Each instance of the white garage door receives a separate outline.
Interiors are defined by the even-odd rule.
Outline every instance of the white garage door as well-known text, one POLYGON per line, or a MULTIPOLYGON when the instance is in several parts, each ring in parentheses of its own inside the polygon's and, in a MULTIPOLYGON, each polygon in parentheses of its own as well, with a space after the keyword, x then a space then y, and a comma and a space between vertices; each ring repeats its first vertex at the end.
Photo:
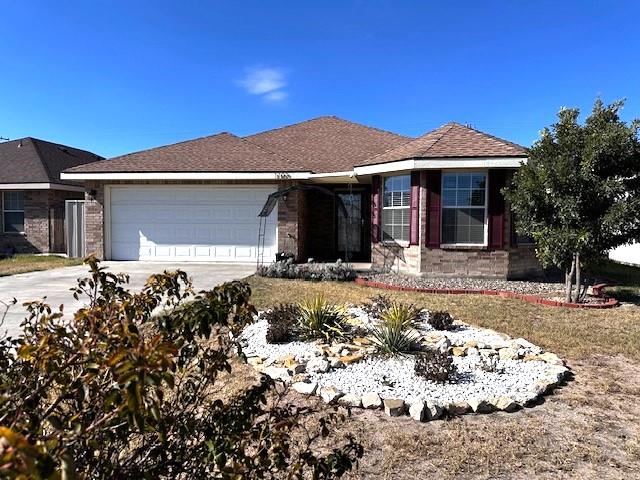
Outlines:
MULTIPOLYGON (((275 191, 276 187, 234 186, 115 186, 110 188, 110 216, 111 258, 116 260, 189 261, 251 262, 256 261, 259 224, 258 214, 262 208, 269 194, 275 191)), ((264 257, 266 261, 274 257, 277 247, 276 227, 277 213, 275 208, 267 222, 264 257)))

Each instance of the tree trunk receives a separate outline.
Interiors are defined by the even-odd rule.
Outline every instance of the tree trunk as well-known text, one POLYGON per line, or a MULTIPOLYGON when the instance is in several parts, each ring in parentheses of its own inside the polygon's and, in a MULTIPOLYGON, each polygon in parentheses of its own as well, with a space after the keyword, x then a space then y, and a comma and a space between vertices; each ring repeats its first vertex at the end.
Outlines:
POLYGON ((582 303, 581 280, 580 254, 576 252, 575 257, 575 263, 576 281, 577 291, 575 299, 577 303, 582 303))
POLYGON ((566 270, 565 275, 565 286, 566 290, 565 295, 565 301, 571 303, 572 301, 573 279, 575 271, 575 266, 576 264, 575 259, 575 255, 572 260, 571 266, 570 270, 566 270))

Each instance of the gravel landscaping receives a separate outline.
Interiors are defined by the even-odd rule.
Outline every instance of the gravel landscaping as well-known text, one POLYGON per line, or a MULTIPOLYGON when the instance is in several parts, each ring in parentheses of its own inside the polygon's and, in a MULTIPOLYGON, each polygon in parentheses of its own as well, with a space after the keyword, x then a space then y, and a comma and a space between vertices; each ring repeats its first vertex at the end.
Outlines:
POLYGON ((544 294, 560 292, 564 292, 564 284, 559 282, 529 281, 515 281, 496 279, 468 278, 438 278, 422 277, 399 274, 385 273, 375 273, 365 275, 370 280, 395 286, 417 288, 454 289, 465 289, 484 290, 507 291, 526 294, 544 294))
MULTIPOLYGON (((426 322, 430 313, 423 309, 414 333, 424 347, 440 349, 450 354, 455 366, 455 375, 446 382, 435 382, 417 375, 414 370, 415 358, 412 354, 392 356, 381 356, 366 336, 340 342, 296 341, 280 344, 267 343, 266 336, 268 325, 266 320, 260 318, 242 332, 241 343, 249 362, 256 370, 292 385, 294 390, 309 395, 319 395, 328 403, 341 403, 352 407, 383 408, 391 416, 408 413, 417 420, 436 419, 445 413, 458 414, 472 412, 483 413, 495 410, 511 411, 532 403, 562 382, 568 372, 561 358, 521 338, 514 339, 489 329, 477 328, 457 321, 451 330, 436 330, 426 322)), ((346 311, 351 324, 359 326, 365 333, 377 322, 361 307, 352 306, 346 311)))

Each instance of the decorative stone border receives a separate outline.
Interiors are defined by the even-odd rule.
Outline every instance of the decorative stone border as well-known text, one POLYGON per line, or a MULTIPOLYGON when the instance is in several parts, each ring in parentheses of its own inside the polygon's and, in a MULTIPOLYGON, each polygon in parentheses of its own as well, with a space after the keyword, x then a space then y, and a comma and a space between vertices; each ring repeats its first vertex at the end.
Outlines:
MULTIPOLYGON (((370 339, 363 337, 352 338, 348 343, 296 342, 282 344, 266 344, 266 320, 260 320, 246 328, 240 339, 249 364, 257 371, 287 385, 300 394, 320 397, 326 404, 336 404, 351 408, 382 409, 389 416, 407 416, 422 422, 449 416, 456 416, 470 413, 511 412, 537 404, 543 396, 550 393, 569 378, 570 371, 556 354, 548 352, 522 338, 513 338, 490 329, 484 329, 457 322, 458 328, 451 330, 418 330, 421 344, 449 353, 454 357, 466 357, 473 370, 520 376, 524 383, 514 388, 513 379, 497 380, 504 386, 479 381, 495 391, 491 393, 483 388, 477 389, 472 386, 464 392, 456 391, 444 395, 433 392, 433 388, 422 390, 425 395, 416 395, 402 386, 398 389, 376 380, 370 383, 362 382, 362 366, 367 373, 366 361, 391 362, 398 360, 378 355, 370 339), (481 364, 495 368, 486 370, 481 364), (511 363, 514 361, 522 362, 521 366, 511 363), (532 369, 521 367, 530 363, 532 369)), ((407 381, 402 374, 395 378, 394 367, 389 366, 382 378, 388 373, 393 383, 407 381)), ((375 365, 373 369, 386 370, 384 365, 375 365)), ((360 307, 352 307, 353 313, 360 307)))
POLYGON ((482 295, 497 296, 522 300, 529 303, 558 307, 596 309, 603 309, 617 307, 620 303, 614 298, 605 296, 602 291, 608 284, 599 284, 592 287, 594 296, 604 299, 603 303, 588 303, 582 304, 551 300, 534 294, 522 294, 513 292, 492 290, 470 289, 450 289, 428 288, 408 287, 398 286, 370 280, 365 277, 357 277, 354 282, 359 285, 395 291, 409 291, 422 293, 439 294, 457 294, 482 295))

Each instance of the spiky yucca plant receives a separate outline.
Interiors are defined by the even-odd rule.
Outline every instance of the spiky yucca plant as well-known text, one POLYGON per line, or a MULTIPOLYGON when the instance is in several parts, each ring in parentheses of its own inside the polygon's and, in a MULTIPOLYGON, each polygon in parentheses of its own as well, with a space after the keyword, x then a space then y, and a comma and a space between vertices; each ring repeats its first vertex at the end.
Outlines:
POLYGON ((300 337, 307 340, 316 339, 320 339, 327 341, 344 337, 347 327, 345 313, 344 309, 328 302, 323 296, 318 296, 311 299, 306 299, 299 303, 298 332, 300 337))
POLYGON ((412 351, 416 342, 419 337, 411 330, 418 325, 419 311, 415 306, 394 302, 381 313, 379 322, 373 327, 372 332, 373 341, 380 352, 391 355, 403 354, 412 351))

